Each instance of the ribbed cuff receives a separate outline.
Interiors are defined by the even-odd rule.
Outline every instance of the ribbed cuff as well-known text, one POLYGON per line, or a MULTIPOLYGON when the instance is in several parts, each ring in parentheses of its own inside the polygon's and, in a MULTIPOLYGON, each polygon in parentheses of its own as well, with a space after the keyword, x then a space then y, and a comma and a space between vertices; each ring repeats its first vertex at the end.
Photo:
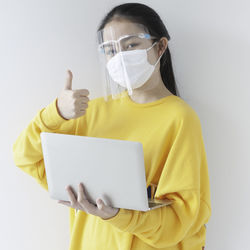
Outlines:
POLYGON ((51 103, 41 110, 41 117, 42 121, 47 128, 52 129, 57 129, 63 122, 70 121, 66 119, 65 119, 59 114, 56 103, 57 102, 57 98, 55 98, 51 103))
POLYGON ((115 216, 108 219, 102 219, 101 217, 102 220, 107 222, 118 228, 123 231, 128 230, 130 229, 127 227, 128 223, 128 221, 131 221, 131 217, 133 216, 133 211, 131 210, 120 208, 119 212, 118 212, 115 216))

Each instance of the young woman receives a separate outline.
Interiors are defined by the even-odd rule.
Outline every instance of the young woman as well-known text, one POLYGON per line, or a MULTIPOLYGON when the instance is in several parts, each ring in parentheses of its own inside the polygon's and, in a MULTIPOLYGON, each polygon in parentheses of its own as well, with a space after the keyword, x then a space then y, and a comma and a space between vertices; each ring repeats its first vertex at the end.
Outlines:
POLYGON ((168 44, 170 37, 161 19, 153 9, 145 5, 136 3, 127 3, 115 7, 106 15, 98 29, 100 37, 98 47, 103 54, 104 62, 110 78, 104 81, 106 90, 111 89, 107 101, 102 97, 89 100, 88 95, 88 89, 72 90, 72 74, 70 70, 66 84, 58 97, 46 107, 41 109, 19 136, 13 146, 13 153, 15 164, 37 180, 48 191, 40 137, 42 131, 49 132, 138 141, 143 144, 147 187, 152 187, 153 196, 160 199, 167 198, 173 200, 173 204, 145 212, 107 206, 101 199, 96 199, 96 205, 90 203, 85 195, 84 183, 80 185, 77 195, 68 185, 67 190, 71 202, 58 201, 70 208, 70 228, 71 236, 69 250, 97 250, 101 249, 127 250, 131 249, 146 250, 158 249, 171 250, 199 250, 204 249, 206 236, 206 225, 211 215, 211 210, 209 178, 206 155, 199 118, 193 108, 176 94, 175 81, 168 44), (111 98, 119 95, 118 90, 124 90, 120 93, 121 98, 111 98))

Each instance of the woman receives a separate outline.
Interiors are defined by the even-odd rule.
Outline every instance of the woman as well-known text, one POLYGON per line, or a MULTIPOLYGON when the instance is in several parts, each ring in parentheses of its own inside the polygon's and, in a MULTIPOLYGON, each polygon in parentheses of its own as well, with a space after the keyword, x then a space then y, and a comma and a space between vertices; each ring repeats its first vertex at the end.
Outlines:
MULTIPOLYGON (((108 30, 115 31, 115 44, 119 44, 121 49, 120 53, 115 52, 107 61, 106 65, 111 79, 119 85, 123 85, 123 98, 109 98, 105 102, 102 97, 89 100, 88 95, 88 90, 72 90, 72 75, 70 71, 65 87, 57 98, 45 108, 41 109, 19 136, 13 146, 13 153, 15 164, 37 180, 48 191, 40 137, 41 131, 69 134, 139 141, 143 144, 145 159, 145 164, 147 187, 157 188, 153 194, 155 198, 167 198, 175 201, 169 206, 162 207, 145 212, 107 206, 101 199, 96 199, 97 207, 86 199, 84 185, 80 185, 77 195, 69 185, 67 189, 71 202, 58 201, 70 208, 70 227, 71 237, 69 250, 91 249, 126 250, 132 249, 145 250, 154 249, 177 250, 197 250, 204 249, 206 236, 206 225, 211 215, 211 209, 209 179, 206 155, 199 118, 194 110, 182 99, 176 95, 175 81, 168 44, 170 37, 161 19, 153 9, 143 4, 130 3, 117 6, 111 10, 103 20, 98 31, 104 31, 101 36, 106 45, 109 40, 108 30), (139 33, 140 44, 121 45, 121 37, 139 33), (129 67, 136 62, 138 68, 131 67, 131 73, 127 75, 127 82, 123 81, 122 72, 129 72, 129 67), (121 58, 121 53, 127 59, 123 61, 124 65, 120 67, 114 67, 121 58), (134 55, 146 60, 135 61, 134 55), (79 210, 76 214, 74 209, 79 210)), ((105 57, 111 56, 105 51, 105 57)), ((104 49, 104 42, 99 48, 104 49)))

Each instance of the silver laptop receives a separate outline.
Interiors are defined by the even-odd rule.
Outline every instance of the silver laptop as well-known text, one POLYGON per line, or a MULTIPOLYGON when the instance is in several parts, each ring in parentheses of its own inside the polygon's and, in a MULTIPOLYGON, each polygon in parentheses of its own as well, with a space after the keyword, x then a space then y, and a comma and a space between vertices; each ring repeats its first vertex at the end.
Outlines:
POLYGON ((71 185, 77 197, 79 183, 83 182, 87 197, 90 202, 96 205, 96 198, 102 198, 106 204, 113 207, 145 211, 172 204, 172 200, 159 200, 148 197, 145 172, 143 148, 141 142, 114 139, 91 137, 56 133, 42 132, 40 134, 46 174, 48 186, 49 195, 52 199, 69 201, 69 197, 68 193, 65 189, 66 185, 71 185))

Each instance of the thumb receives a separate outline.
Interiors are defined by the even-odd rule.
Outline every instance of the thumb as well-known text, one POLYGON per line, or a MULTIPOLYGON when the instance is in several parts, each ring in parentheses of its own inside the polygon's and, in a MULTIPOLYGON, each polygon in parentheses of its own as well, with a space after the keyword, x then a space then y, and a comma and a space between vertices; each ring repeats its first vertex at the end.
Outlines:
POLYGON ((72 81, 73 75, 71 71, 69 70, 67 70, 67 74, 68 72, 67 76, 66 81, 64 88, 66 90, 72 90, 72 81))
POLYGON ((97 203, 97 207, 100 209, 104 209, 103 208, 105 205, 101 199, 100 198, 96 200, 98 201, 95 203, 97 203))

